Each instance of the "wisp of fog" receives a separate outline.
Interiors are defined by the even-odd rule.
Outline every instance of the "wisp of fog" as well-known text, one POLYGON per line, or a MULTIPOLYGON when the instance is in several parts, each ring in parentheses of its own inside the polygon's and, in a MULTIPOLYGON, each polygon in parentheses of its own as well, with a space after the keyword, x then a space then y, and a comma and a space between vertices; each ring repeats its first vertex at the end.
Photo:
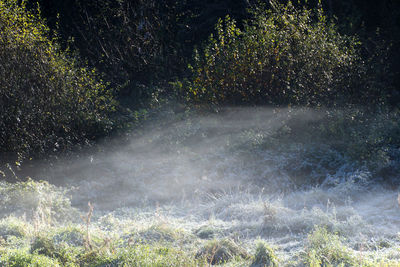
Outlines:
POLYGON ((323 226, 346 237, 350 247, 356 249, 361 245, 371 249, 378 246, 383 239, 398 245, 399 239, 397 234, 400 223, 400 212, 396 191, 379 183, 373 173, 364 165, 353 161, 338 150, 309 134, 311 125, 315 125, 326 119, 327 110, 254 108, 227 108, 211 114, 180 116, 169 113, 159 120, 155 119, 140 132, 130 137, 129 141, 104 143, 99 151, 75 160, 67 160, 43 171, 39 176, 71 189, 73 205, 85 209, 89 201, 95 205, 95 212, 99 218, 106 213, 122 220, 135 218, 139 224, 159 219, 189 230, 193 230, 205 225, 213 225, 220 237, 232 237, 247 245, 260 237, 276 245, 284 259, 293 259, 305 244, 307 235, 317 226, 323 226))

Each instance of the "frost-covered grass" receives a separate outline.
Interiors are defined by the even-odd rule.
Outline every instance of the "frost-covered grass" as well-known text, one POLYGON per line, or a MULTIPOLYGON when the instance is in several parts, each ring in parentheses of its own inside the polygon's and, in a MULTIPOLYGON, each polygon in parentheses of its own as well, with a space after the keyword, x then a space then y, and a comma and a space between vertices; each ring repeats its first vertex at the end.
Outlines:
POLYGON ((396 116, 351 123, 353 114, 348 113, 342 121, 320 121, 322 116, 337 116, 318 112, 296 111, 247 113, 236 109, 234 114, 229 113, 192 119, 181 119, 152 128, 123 146, 107 147, 103 151, 75 161, 67 161, 43 171, 40 176, 59 185, 32 180, 10 184, 5 182, 0 183, 0 265, 13 266, 130 266, 253 266, 400 266, 400 213, 397 191, 387 185, 397 180, 400 158, 395 139, 388 138, 396 131, 396 116), (364 143, 360 140, 362 127, 369 124, 364 143), (387 134, 380 139, 374 137, 379 135, 374 129, 385 129, 387 134), (357 147, 358 151, 350 151, 353 145, 357 147))
MULTIPOLYGON (((236 192, 215 195, 205 208, 203 204, 196 204, 192 207, 187 203, 181 204, 149 207, 141 209, 120 208, 113 211, 94 210, 93 214, 77 210, 69 205, 69 201, 62 201, 64 206, 59 209, 81 217, 68 220, 55 220, 60 217, 54 213, 46 213, 44 218, 36 216, 35 212, 20 214, 21 209, 31 209, 33 204, 23 199, 34 196, 44 206, 40 198, 50 198, 42 194, 41 190, 56 194, 60 197, 68 199, 64 190, 46 183, 30 181, 14 184, 2 183, 2 190, 12 190, 20 200, 15 214, 10 208, 0 223, 0 262, 2 266, 207 266, 211 265, 235 266, 400 266, 399 238, 396 233, 374 233, 375 227, 349 206, 345 208, 331 206, 316 208, 303 199, 304 209, 292 209, 288 207, 299 192, 285 199, 267 202, 261 194, 256 197, 236 192), (25 194, 28 187, 31 194, 25 194), (219 205, 225 206, 223 211, 219 205)), ((317 198, 321 201, 321 192, 314 190, 302 193, 304 197, 317 198)), ((54 202, 48 201, 46 205, 53 206, 54 202)))

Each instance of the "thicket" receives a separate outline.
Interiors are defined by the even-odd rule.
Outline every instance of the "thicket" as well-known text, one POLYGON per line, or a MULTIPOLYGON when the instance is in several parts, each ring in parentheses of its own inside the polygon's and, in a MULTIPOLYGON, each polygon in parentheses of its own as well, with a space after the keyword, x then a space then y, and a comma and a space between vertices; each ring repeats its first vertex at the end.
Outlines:
MULTIPOLYGON (((168 59, 163 50, 169 49, 164 39, 168 29, 166 29, 168 13, 162 14, 158 2, 154 0, 146 1, 142 0, 136 1, 77 1, 71 0, 56 4, 57 8, 66 13, 61 13, 60 17, 54 19, 60 21, 59 30, 64 37, 74 39, 70 44, 76 49, 80 51, 81 56, 87 59, 89 64, 99 70, 112 87, 117 89, 120 99, 125 103, 137 107, 149 100, 154 92, 150 89, 155 80, 162 79, 163 66, 168 65, 168 59)), ((50 5, 43 1, 43 5, 50 5)))
POLYGON ((24 2, 19 5, 17 0, 0 0, 0 161, 17 160, 58 152, 64 152, 71 149, 75 144, 83 144, 109 133, 113 126, 110 114, 115 110, 116 104, 113 99, 112 92, 100 78, 95 70, 82 66, 72 52, 60 48, 56 37, 51 37, 51 32, 40 15, 40 10, 33 12, 28 11, 24 2))
MULTIPOLYGON (((355 0, 347 1, 293 1, 293 5, 287 1, 184 0, 136 1, 129 0, 113 1, 104 0, 96 1, 68 0, 62 1, 28 0, 21 5, 15 0, 2 0, 1 19, 0 112, 0 161, 14 161, 16 153, 20 158, 39 157, 55 151, 67 151, 77 144, 83 144, 109 134, 114 124, 109 116, 116 107, 112 94, 126 107, 135 110, 150 108, 164 99, 174 98, 193 101, 197 103, 231 105, 286 104, 335 106, 353 103, 389 103, 395 106, 400 102, 398 75, 399 15, 397 2, 385 0, 379 2, 355 0), (43 13, 36 11, 39 4, 43 13), (197 52, 193 54, 193 47, 198 47, 197 52)), ((140 115, 125 112, 114 114, 120 118, 137 120, 140 115)))
POLYGON ((318 105, 332 106, 341 103, 349 103, 367 98, 376 99, 380 97, 367 83, 367 68, 361 57, 359 48, 360 42, 354 37, 341 35, 334 24, 329 21, 321 8, 314 12, 305 8, 299 9, 294 7, 290 2, 285 6, 272 1, 272 9, 257 8, 252 11, 253 17, 244 23, 243 29, 239 28, 234 20, 227 16, 224 20, 220 19, 215 27, 216 34, 211 36, 203 48, 195 51, 194 63, 191 68, 192 76, 185 86, 188 90, 188 95, 191 100, 203 103, 228 104, 275 104, 318 105))
POLYGON ((246 17, 247 0, 228 0, 224 1, 208 0, 201 1, 193 0, 144 0, 134 1, 130 0, 112 1, 106 0, 92 1, 72 0, 58 1, 30 0, 30 6, 35 7, 37 1, 42 8, 51 28, 57 29, 66 44, 70 40, 74 40, 70 45, 79 51, 80 55, 87 60, 89 64, 103 73, 106 80, 110 82, 112 87, 119 88, 118 95, 119 99, 123 105, 135 108, 146 106, 148 102, 162 94, 166 97, 166 89, 170 81, 180 77, 186 72, 186 67, 191 58, 194 46, 203 42, 212 31, 218 18, 230 14, 236 17, 246 17))
MULTIPOLYGON (((201 47, 214 30, 214 26, 220 18, 230 15, 231 19, 237 21, 237 28, 243 30, 244 20, 249 19, 258 3, 265 3, 266 9, 274 8, 274 4, 268 0, 207 0, 203 1, 193 0, 178 1, 174 0, 146 1, 134 1, 130 0, 114 1, 103 0, 94 2, 90 1, 73 0, 59 1, 31 0, 32 7, 39 2, 51 27, 59 30, 64 41, 74 39, 73 45, 88 62, 105 74, 106 80, 110 81, 113 87, 121 88, 119 96, 123 103, 135 108, 146 105, 149 101, 171 96, 172 92, 168 88, 168 82, 172 80, 180 80, 191 75, 185 67, 192 59, 192 53, 195 46, 201 47)), ((335 1, 300 0, 292 2, 300 15, 302 9, 315 9, 319 4, 325 12, 327 23, 330 27, 334 24, 338 25, 335 31, 350 36, 357 34, 362 43, 358 50, 365 64, 366 85, 350 88, 358 93, 368 91, 375 91, 368 101, 377 99, 376 95, 385 95, 391 104, 399 103, 398 79, 399 61, 399 19, 400 15, 398 2, 388 0, 378 1, 367 0, 335 1), (329 22, 333 19, 334 23, 329 22)), ((276 3, 285 4, 288 0, 277 0, 276 3)), ((315 21, 315 13, 310 15, 315 21)), ((178 97, 182 96, 180 90, 178 97)))

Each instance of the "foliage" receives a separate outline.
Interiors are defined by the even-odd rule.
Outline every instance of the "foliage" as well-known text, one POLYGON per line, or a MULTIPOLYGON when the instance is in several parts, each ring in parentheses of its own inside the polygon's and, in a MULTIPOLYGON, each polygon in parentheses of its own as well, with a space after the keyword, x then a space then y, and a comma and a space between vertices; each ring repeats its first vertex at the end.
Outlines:
POLYGON ((125 250, 121 250, 118 256, 118 262, 119 262, 128 266, 172 266, 207 266, 200 261, 195 259, 184 252, 171 247, 156 246, 142 245, 138 245, 125 250))
POLYGON ((329 233, 325 228, 317 228, 313 233, 308 236, 309 245, 305 252, 306 256, 305 262, 309 266, 352 266, 356 265, 355 257, 352 253, 348 248, 344 246, 340 240, 338 235, 329 233))
POLYGON ((108 116, 115 108, 115 103, 112 98, 111 92, 98 77, 96 71, 84 67, 80 67, 77 60, 68 51, 64 51, 59 47, 57 39, 50 37, 50 31, 41 18, 39 9, 36 13, 28 12, 24 2, 20 5, 14 0, 1 0, 0 6, 0 151, 3 160, 13 156, 17 154, 19 159, 55 152, 67 151, 71 149, 72 145, 78 143, 83 144, 107 133, 112 129, 112 122, 108 116))
POLYGON ((10 237, 13 236, 20 238, 25 237, 31 229, 30 225, 27 223, 17 219, 18 218, 12 217, 7 217, 9 218, 2 219, 0 222, 0 237, 6 240, 10 237))
MULTIPOLYGON (((218 19, 227 15, 238 21, 238 28, 242 29, 244 20, 253 14, 250 24, 255 24, 254 11, 246 12, 258 2, 263 2, 267 7, 275 8, 287 0, 276 0, 271 3, 267 0, 203 0, 186 0, 132 1, 128 0, 114 1, 100 0, 95 2, 78 0, 55 1, 35 0, 28 0, 30 6, 36 7, 37 1, 42 7, 43 13, 52 29, 58 30, 64 44, 73 39, 72 45, 79 50, 81 56, 104 74, 105 79, 115 87, 120 88, 120 100, 135 107, 148 104, 149 98, 160 99, 171 97, 173 92, 167 89, 167 82, 176 79, 182 80, 188 74, 184 67, 189 62, 193 47, 201 44, 211 32, 218 19)), ((367 101, 380 102, 384 96, 390 98, 390 103, 394 104, 398 103, 400 94, 395 86, 399 84, 399 62, 398 58, 399 34, 399 2, 387 0, 378 2, 370 0, 331 1, 301 0, 293 2, 299 16, 304 18, 301 9, 314 8, 322 5, 326 15, 325 22, 319 25, 333 27, 327 20, 334 19, 341 33, 352 35, 357 34, 363 42, 361 49, 365 66, 359 70, 367 80, 365 85, 347 83, 342 92, 350 89, 350 93, 355 93, 353 100, 357 101, 357 95, 374 91, 367 101)), ((314 51, 304 50, 309 57, 296 63, 306 83, 296 84, 296 77, 283 71, 290 66, 282 66, 282 59, 278 69, 270 68, 276 79, 282 81, 275 90, 282 92, 290 99, 275 99, 282 101, 316 103, 319 99, 296 99, 296 87, 302 92, 304 86, 309 92, 310 83, 321 91, 332 90, 324 97, 333 102, 329 97, 335 88, 326 88, 325 84, 338 83, 330 75, 331 65, 323 68, 328 70, 326 74, 321 70, 315 71, 321 66, 313 66, 319 59, 312 56, 326 55, 327 49, 334 55, 346 53, 353 55, 351 51, 340 51, 332 52, 332 47, 325 47, 324 43, 332 44, 337 41, 334 33, 331 40, 315 39, 321 43, 315 45, 308 39, 297 39, 300 43, 305 41, 305 45, 298 45, 297 54, 305 48, 318 48, 314 51), (324 75, 329 76, 321 90, 313 82, 325 79, 324 75), (304 78, 310 70, 322 75, 304 78), (309 68, 301 69, 302 61, 310 61, 309 68), (289 89, 286 78, 293 81, 289 89), (282 77, 275 77, 278 72, 282 77)), ((286 35, 302 31, 299 17, 288 23, 294 27, 293 32, 278 25, 279 19, 269 19, 278 26, 277 30, 285 30, 283 36, 278 38, 281 42, 297 40, 286 35)), ((239 94, 233 102, 244 102, 252 104, 252 100, 257 100, 256 104, 273 102, 269 97, 265 100, 265 95, 261 94, 260 98, 249 99, 239 94)), ((306 23, 306 30, 315 29, 318 24, 319 17, 314 13, 309 15, 311 25, 306 23)), ((310 32, 301 36, 320 36, 327 29, 321 29, 320 33, 310 32)), ((180 99, 187 91, 182 89, 176 96, 180 99)), ((357 72, 349 74, 358 75, 356 66, 347 67, 357 72)), ((298 54, 289 55, 286 50, 288 57, 297 58, 298 54)), ((256 61, 252 63, 257 72, 258 66, 256 61)), ((289 46, 282 43, 278 50, 289 46)), ((334 76, 346 75, 344 68, 342 73, 334 76)), ((255 56, 251 55, 250 59, 257 60, 255 56)), ((338 39, 347 39, 342 36, 338 39)))
POLYGON ((37 252, 36 253, 44 255, 50 257, 50 258, 56 256, 55 250, 56 250, 55 246, 51 239, 48 238, 43 236, 39 236, 35 238, 31 246, 31 253, 37 252))
POLYGON ((83 247, 85 243, 85 235, 81 229, 77 227, 70 226, 68 227, 62 228, 60 229, 54 234, 52 238, 54 243, 57 244, 65 243, 72 246, 79 246, 83 247))
POLYGON ((0 259, 0 264, 11 267, 25 267, 48 266, 55 266, 53 267, 61 266, 58 261, 50 258, 43 255, 31 254, 22 250, 16 250, 3 255, 0 259))
POLYGON ((150 79, 155 79, 160 69, 159 59, 162 47, 161 17, 159 11, 157 1, 144 1, 97 1, 93 2, 81 1, 73 1, 77 14, 72 14, 76 20, 74 24, 79 37, 77 44, 82 54, 87 56, 91 65, 97 67, 113 85, 120 87, 120 94, 125 97, 129 96, 131 101, 137 104, 149 97, 151 93, 149 87, 150 79))
POLYGON ((245 259, 249 257, 249 255, 246 250, 242 248, 232 241, 228 239, 222 240, 212 240, 208 242, 204 247, 200 249, 196 255, 196 258, 203 259, 207 262, 213 265, 216 264, 222 264, 227 262, 235 258, 241 258, 245 259))
MULTIPOLYGON (((81 56, 92 66, 99 70, 112 87, 118 89, 118 95, 123 104, 136 107, 141 106, 151 98, 153 92, 157 90, 156 81, 164 79, 164 73, 172 69, 174 64, 169 62, 170 58, 169 39, 173 39, 168 29, 169 23, 165 22, 170 17, 171 8, 165 6, 167 1, 142 0, 136 1, 123 0, 119 1, 90 1, 70 0, 59 2, 39 1, 52 28, 57 30, 62 37, 63 44, 70 45, 78 50, 81 56)), ((30 1, 30 6, 34 6, 37 1, 30 1)))
MULTIPOLYGON (((343 155, 345 160, 351 162, 361 168, 367 167, 373 174, 374 177, 379 177, 390 184, 394 185, 398 182, 399 163, 400 155, 399 151, 400 143, 399 135, 400 131, 400 114, 398 110, 388 110, 386 106, 381 108, 369 110, 365 108, 334 109, 321 112, 321 117, 309 124, 307 128, 300 131, 296 126, 296 121, 301 119, 301 113, 293 117, 292 121, 288 121, 287 126, 293 131, 284 138, 301 140, 305 142, 309 140, 317 141, 326 145, 343 155)), ((317 155, 316 151, 311 151, 314 157, 317 155)), ((335 162, 331 160, 329 164, 335 162)))
MULTIPOLYGON (((398 104, 400 99, 400 93, 399 89, 400 81, 398 73, 400 69, 399 60, 400 53, 398 53, 400 45, 400 11, 399 13, 400 2, 396 1, 384 0, 378 2, 371 0, 358 0, 336 1, 327 0, 329 1, 321 1, 330 16, 334 16, 338 17, 337 23, 342 32, 352 35, 357 34, 363 42, 363 53, 365 58, 377 60, 374 64, 368 63, 371 73, 375 71, 380 72, 385 71, 380 76, 372 75, 376 78, 374 82, 379 82, 384 83, 378 89, 384 91, 389 95, 391 104, 398 104), (385 53, 377 57, 376 54, 381 49, 385 49, 385 53)), ((308 0, 307 3, 311 6, 315 5, 318 0, 308 0)))
MULTIPOLYGON (((182 233, 175 229, 173 229, 165 225, 161 224, 157 225, 153 225, 147 229, 139 232, 136 238, 139 242, 146 240, 146 243, 159 242, 157 243, 168 242, 173 242, 178 239, 183 239, 182 233)), ((131 236, 132 239, 135 236, 131 236)))
POLYGON ((76 210, 71 207, 70 199, 66 197, 66 192, 44 181, 36 182, 31 180, 24 182, 11 183, 1 182, 0 187, 1 206, 0 213, 2 216, 12 214, 20 215, 25 214, 39 222, 48 224, 58 221, 65 221, 77 215, 76 210))
POLYGON ((42 6, 43 13, 52 29, 57 29, 65 43, 72 39, 71 45, 79 50, 81 56, 89 61, 88 63, 103 72, 106 80, 111 82, 112 86, 120 88, 119 95, 122 104, 128 104, 135 107, 145 105, 152 95, 165 90, 165 85, 174 77, 182 75, 193 50, 193 46, 207 38, 218 18, 230 14, 241 18, 245 16, 248 4, 246 0, 231 0, 223 1, 207 0, 203 1, 189 0, 161 0, 133 1, 129 0, 113 1, 102 0, 96 1, 69 0, 59 1, 32 0, 28 3, 35 8, 37 2, 42 6))
POLYGON ((195 235, 202 239, 210 239, 215 238, 220 231, 220 230, 209 225, 203 225, 194 231, 195 235))
POLYGON ((280 111, 282 126, 268 138, 261 139, 256 145, 263 149, 274 149, 281 151, 299 153, 298 158, 303 159, 301 164, 295 159, 289 161, 286 170, 298 186, 313 184, 319 184, 325 180, 327 174, 339 169, 344 165, 348 164, 361 170, 367 170, 371 173, 371 177, 365 177, 364 182, 378 177, 392 186, 397 186, 398 180, 400 153, 400 114, 398 109, 390 110, 387 106, 376 107, 369 109, 365 107, 355 107, 311 110, 307 108, 291 108, 285 111, 280 111), (294 143, 298 144, 297 148, 284 146, 294 143))
POLYGON ((321 8, 315 13, 307 9, 296 9, 290 2, 286 5, 281 5, 274 2, 273 10, 266 10, 256 7, 252 12, 254 17, 246 22, 243 31, 237 26, 235 21, 228 16, 224 20, 220 19, 216 26, 216 35, 211 35, 208 42, 201 51, 195 51, 193 73, 188 94, 191 99, 202 102, 210 102, 220 104, 238 104, 242 103, 261 104, 283 104, 287 103, 309 105, 331 104, 343 96, 355 96, 354 88, 358 88, 357 84, 364 73, 363 66, 357 51, 358 41, 354 38, 340 35, 334 25, 328 21, 321 8))
MULTIPOLYGON (((7 266, 150 266, 210 266, 210 264, 219 264, 223 266, 277 266, 281 264, 301 266, 301 262, 286 262, 287 258, 278 261, 276 254, 264 241, 258 241, 254 255, 249 255, 245 249, 229 239, 213 240, 205 241, 192 235, 190 239, 183 234, 175 234, 171 233, 172 226, 176 227, 176 220, 171 224, 165 222, 161 225, 149 226, 149 219, 143 219, 143 215, 134 218, 120 217, 116 218, 109 214, 114 220, 104 221, 95 216, 89 230, 93 233, 91 247, 85 247, 85 226, 81 220, 77 220, 78 224, 68 221, 68 227, 63 224, 31 221, 29 216, 20 218, 10 217, 0 222, 0 235, 8 240, 0 239, 0 266, 7 266), (131 232, 140 233, 141 241, 137 242, 128 237, 132 242, 126 242, 126 232, 127 228, 131 232)), ((342 238, 338 234, 333 234, 324 228, 318 228, 309 235, 305 243, 304 251, 296 261, 300 260, 308 266, 398 266, 398 258, 392 258, 383 250, 376 250, 375 246, 370 247, 366 246, 367 250, 358 252, 354 251, 346 246, 342 238), (355 253, 365 253, 358 258, 355 253)), ((389 246, 380 241, 374 244, 381 246, 389 246)), ((187 226, 187 221, 180 221, 183 227, 187 226)), ((397 251, 396 246, 392 246, 389 251, 397 251)), ((228 231, 220 235, 230 235, 232 231, 228 231)), ((299 241, 305 236, 299 236, 299 241)), ((55 187, 52 191, 59 191, 55 187)), ((132 215, 136 216, 136 210, 132 215)), ((300 249, 299 245, 295 247, 300 249)))
POLYGON ((265 243, 260 241, 257 245, 254 260, 251 266, 252 267, 263 266, 268 267, 266 266, 271 267, 278 266, 278 261, 273 250, 266 244, 265 243))

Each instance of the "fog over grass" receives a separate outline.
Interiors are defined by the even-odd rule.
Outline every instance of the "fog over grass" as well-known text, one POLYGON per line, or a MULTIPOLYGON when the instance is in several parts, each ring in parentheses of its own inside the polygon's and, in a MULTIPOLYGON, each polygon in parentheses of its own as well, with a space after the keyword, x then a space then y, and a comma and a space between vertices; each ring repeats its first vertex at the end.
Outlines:
MULTIPOLYGON (((49 179, 79 186, 83 191, 78 194, 83 198, 88 197, 82 201, 90 200, 96 202, 96 198, 108 204, 128 204, 146 201, 150 202, 180 200, 191 200, 196 194, 226 191, 236 187, 244 187, 248 189, 273 192, 311 186, 294 179, 282 171, 305 149, 294 142, 290 144, 280 144, 278 132, 290 131, 285 124, 294 111, 261 109, 257 110, 239 109, 230 109, 214 114, 177 118, 173 117, 162 123, 152 123, 130 141, 116 147, 104 143, 100 153, 93 154, 78 160, 64 162, 39 175, 49 179), (105 190, 103 195, 101 190, 105 190)), ((305 110, 300 118, 305 125, 319 115, 315 112, 305 110)))
MULTIPOLYGON (((112 236, 125 242, 141 242, 150 243, 162 240, 170 242, 179 250, 196 251, 205 241, 213 239, 222 240, 227 238, 234 241, 250 253, 254 252, 257 240, 263 240, 273 247, 282 265, 299 266, 311 264, 312 241, 327 233, 337 236, 352 256, 352 261, 362 264, 365 260, 388 262, 389 266, 400 262, 399 240, 400 212, 396 191, 380 182, 380 178, 366 163, 354 161, 341 150, 332 146, 341 140, 333 140, 329 144, 312 128, 326 120, 327 110, 292 109, 236 108, 222 110, 210 115, 176 115, 172 112, 159 120, 155 119, 139 133, 135 134, 129 141, 104 143, 99 152, 83 156, 78 160, 66 160, 39 172, 38 177, 58 184, 53 189, 53 200, 45 191, 43 196, 32 196, 37 202, 30 200, 26 203, 16 197, 7 203, 13 208, 2 210, 4 215, 21 216, 24 212, 28 222, 34 217, 34 205, 42 205, 41 197, 54 207, 48 212, 62 213, 61 204, 53 204, 62 198, 54 192, 65 189, 73 207, 83 214, 87 211, 87 202, 94 204, 94 212, 91 227, 101 235, 112 236), (326 229, 328 233, 321 232, 317 229, 326 229)), ((72 222, 83 225, 82 219, 72 212, 64 212, 72 216, 60 216, 47 223, 64 225, 72 222)), ((330 263, 335 265, 333 258, 330 263)))

